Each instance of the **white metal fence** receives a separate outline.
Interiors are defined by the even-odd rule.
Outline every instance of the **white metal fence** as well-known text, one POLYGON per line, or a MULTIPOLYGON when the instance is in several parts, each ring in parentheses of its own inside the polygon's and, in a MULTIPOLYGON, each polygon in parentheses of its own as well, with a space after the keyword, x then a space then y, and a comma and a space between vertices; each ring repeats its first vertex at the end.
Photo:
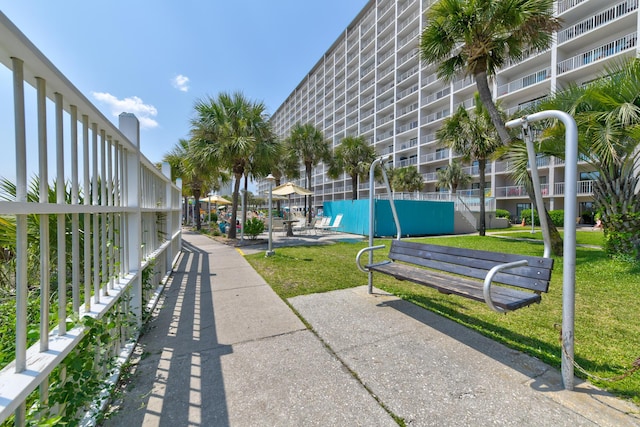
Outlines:
POLYGON ((4 140, 1 160, 12 164, 3 167, 0 193, 1 273, 0 309, 12 308, 2 318, 15 318, 15 326, 5 324, 1 334, 14 334, 13 345, 3 344, 2 353, 8 361, 0 372, 0 422, 25 425, 30 417, 53 418, 62 414, 69 418, 86 408, 75 409, 75 414, 65 414, 72 405, 58 401, 50 392, 62 382, 74 380, 63 362, 82 342, 89 330, 88 324, 103 324, 99 342, 88 348, 96 362, 92 375, 107 379, 114 371, 110 362, 130 350, 154 287, 168 274, 180 250, 181 190, 170 182, 168 166, 159 171, 139 150, 139 123, 133 114, 122 114, 117 128, 99 112, 4 15, 0 13, 0 80, 7 82, 6 95, 0 101, 0 135, 4 140))

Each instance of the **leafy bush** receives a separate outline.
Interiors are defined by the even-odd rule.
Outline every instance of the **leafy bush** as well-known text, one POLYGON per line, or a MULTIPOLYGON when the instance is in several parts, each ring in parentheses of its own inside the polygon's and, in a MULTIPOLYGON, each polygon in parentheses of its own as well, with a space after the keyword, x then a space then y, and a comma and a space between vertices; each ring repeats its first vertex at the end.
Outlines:
MULTIPOLYGON (((521 213, 521 218, 525 220, 525 225, 531 225, 531 209, 523 209, 521 213)), ((539 217, 537 211, 538 210, 534 210, 534 221, 536 226, 540 226, 539 217)))
POLYGON ((250 218, 245 224, 244 233, 249 236, 252 240, 256 238, 259 234, 263 232, 265 228, 264 223, 260 219, 256 218, 250 218))
POLYGON ((218 215, 214 212, 210 212, 212 213, 208 214, 208 218, 209 222, 213 223, 217 222, 218 218, 218 215))
POLYGON ((549 215, 551 219, 553 224, 557 227, 562 227, 564 224, 564 210, 552 210, 554 211, 549 211, 549 215))
POLYGON ((496 209, 495 214, 497 219, 498 218, 505 218, 509 219, 511 215, 509 211, 504 209, 496 209))

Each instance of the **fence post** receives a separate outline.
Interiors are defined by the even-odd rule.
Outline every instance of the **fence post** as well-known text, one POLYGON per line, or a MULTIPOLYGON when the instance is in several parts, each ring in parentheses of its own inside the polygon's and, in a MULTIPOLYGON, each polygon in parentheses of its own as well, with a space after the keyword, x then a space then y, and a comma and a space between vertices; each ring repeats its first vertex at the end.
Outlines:
POLYGON ((142 225, 141 202, 142 194, 140 165, 141 161, 140 146, 140 132, 139 121, 133 113, 121 113, 119 117, 119 129, 137 149, 132 152, 127 150, 125 154, 126 182, 126 198, 125 203, 128 209, 135 208, 126 212, 126 231, 127 241, 123 249, 128 260, 129 271, 126 273, 135 274, 136 278, 132 281, 131 298, 131 310, 136 317, 136 322, 141 326, 142 318, 142 304, 143 300, 141 274, 140 270, 142 259, 142 225))
POLYGON ((166 224, 165 226, 167 235, 167 239, 170 242, 165 252, 165 271, 161 271, 163 275, 168 273, 171 269, 174 255, 173 239, 174 227, 175 226, 174 221, 172 207, 173 209, 173 202, 172 195, 173 193, 171 177, 171 168, 169 162, 162 162, 161 171, 167 179, 165 186, 164 206, 162 206, 166 213, 166 224))

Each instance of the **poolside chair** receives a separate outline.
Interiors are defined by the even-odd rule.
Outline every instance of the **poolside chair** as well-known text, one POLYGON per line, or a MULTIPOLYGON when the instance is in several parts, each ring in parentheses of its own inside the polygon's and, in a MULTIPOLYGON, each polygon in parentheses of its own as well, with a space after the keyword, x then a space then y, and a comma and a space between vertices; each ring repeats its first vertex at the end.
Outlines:
POLYGON ((317 235, 318 231, 324 231, 325 227, 329 225, 332 218, 333 217, 322 217, 321 221, 316 221, 316 222, 313 229, 314 229, 315 234, 317 235))
POLYGON ((325 226, 324 229, 324 230, 329 231, 337 231, 340 225, 343 215, 344 214, 338 214, 335 219, 333 223, 333 224, 325 226))
POLYGON ((317 218, 315 216, 308 225, 306 222, 306 218, 302 218, 299 223, 301 225, 298 225, 294 226, 294 231, 298 231, 303 232, 307 235, 311 230, 315 230, 315 226, 317 222, 317 218))

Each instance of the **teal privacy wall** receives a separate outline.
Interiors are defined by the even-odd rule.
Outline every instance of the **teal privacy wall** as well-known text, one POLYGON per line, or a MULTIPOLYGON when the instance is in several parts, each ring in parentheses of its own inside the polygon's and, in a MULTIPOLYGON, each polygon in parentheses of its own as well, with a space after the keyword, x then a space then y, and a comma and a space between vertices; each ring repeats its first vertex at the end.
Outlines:
MULTIPOLYGON (((454 202, 415 201, 411 200, 396 200, 395 204, 399 219, 403 236, 437 235, 444 234, 454 234, 454 202)), ((342 200, 344 201, 324 202, 323 207, 324 216, 332 216, 332 222, 339 213, 343 215, 338 231, 364 235, 369 235, 369 200, 342 200)), ((375 200, 376 208, 375 228, 374 237, 389 236, 395 236, 397 232, 389 200, 375 200)))

